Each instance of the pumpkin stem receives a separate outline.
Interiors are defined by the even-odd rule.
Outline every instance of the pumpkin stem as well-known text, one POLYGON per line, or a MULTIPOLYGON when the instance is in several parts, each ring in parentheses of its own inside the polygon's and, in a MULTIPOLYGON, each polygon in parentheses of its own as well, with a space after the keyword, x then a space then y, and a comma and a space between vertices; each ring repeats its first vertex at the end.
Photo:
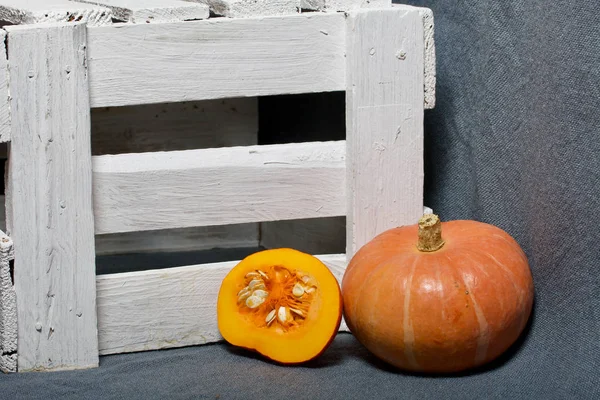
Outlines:
POLYGON ((419 219, 418 226, 419 226, 418 233, 418 242, 417 247, 420 251, 427 252, 432 252, 440 249, 445 243, 443 239, 442 240, 441 222, 437 214, 425 214, 419 219))

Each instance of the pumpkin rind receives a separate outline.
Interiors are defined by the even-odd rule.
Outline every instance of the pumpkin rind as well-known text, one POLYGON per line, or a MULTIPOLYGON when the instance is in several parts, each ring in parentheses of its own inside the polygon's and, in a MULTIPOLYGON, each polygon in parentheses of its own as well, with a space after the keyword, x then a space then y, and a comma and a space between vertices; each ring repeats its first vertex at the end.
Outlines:
MULTIPOLYGON (((221 284, 217 304, 217 317, 219 330, 224 339, 231 344, 253 350, 272 360, 285 364, 295 364, 305 362, 315 358, 325 351, 335 336, 340 326, 342 314, 342 300, 340 287, 336 279, 327 267, 315 257, 292 249, 274 249, 257 252, 245 258, 230 271, 221 284), (247 310, 238 301, 238 293, 244 289, 245 282, 244 278, 249 272, 270 270, 275 266, 281 266, 293 271, 301 271, 310 275, 318 288, 312 295, 310 307, 302 320, 302 324, 287 331, 269 325, 264 319, 263 313, 269 318, 269 310, 260 310, 260 319, 247 315, 255 310, 247 310)), ((297 286, 288 288, 292 294, 297 286)), ((277 312, 271 320, 277 321, 277 312)), ((297 315, 293 311, 287 315, 297 315)))
POLYGON ((442 223, 444 245, 436 251, 422 252, 417 247, 418 225, 392 229, 381 234, 361 248, 352 259, 342 281, 345 320, 352 332, 365 347, 381 359, 399 368, 417 372, 456 372, 482 365, 496 358, 513 344, 526 326, 533 304, 533 282, 526 256, 513 238, 502 230, 489 224, 473 221, 453 221, 442 223))

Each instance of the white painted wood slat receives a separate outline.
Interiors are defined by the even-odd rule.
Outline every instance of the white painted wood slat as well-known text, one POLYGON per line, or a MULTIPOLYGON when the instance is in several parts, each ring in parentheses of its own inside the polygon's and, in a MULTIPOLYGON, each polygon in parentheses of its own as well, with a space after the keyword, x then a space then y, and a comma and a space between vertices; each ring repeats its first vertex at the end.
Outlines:
POLYGON ((383 9, 356 12, 349 17, 348 39, 347 143, 349 164, 347 177, 348 209, 347 219, 348 241, 347 253, 350 258, 355 251, 378 234, 393 227, 416 223, 423 211, 423 89, 424 53, 422 17, 417 10, 383 9))
MULTIPOLYGON (((95 235, 95 248, 97 256, 138 253, 199 251, 215 249, 248 248, 259 248, 259 228, 258 223, 241 224, 185 228, 181 229, 146 231, 99 235, 95 235)), ((0 231, 5 231, 5 197, 0 195, 0 231)))
POLYGON ((434 34, 434 17, 431 9, 423 7, 416 7, 400 4, 393 4, 394 8, 399 10, 414 11, 418 11, 422 18, 423 24, 424 52, 424 105, 425 109, 432 109, 435 107, 436 85, 436 58, 434 34))
MULTIPOLYGON (((99 326, 99 350, 101 355, 147 350, 177 347, 215 342, 222 339, 217 326, 216 308, 218 292, 222 281, 228 272, 236 265, 238 261, 227 262, 121 274, 101 275, 97 277, 98 318, 99 326)), ((317 256, 329 267, 340 283, 346 267, 346 257, 342 254, 317 256)), ((348 330, 344 322, 339 330, 348 330)))
POLYGON ((0 371, 5 373, 10 372, 16 372, 17 368, 17 317, 16 296, 11 275, 10 264, 10 260, 14 259, 13 245, 12 241, 4 232, 0 232, 0 371))
POLYGON ((423 19, 424 41, 425 52, 424 57, 424 101, 425 109, 432 109, 435 107, 436 91, 436 59, 434 35, 434 18, 432 10, 427 8, 420 8, 420 13, 423 19))
POLYGON ((209 7, 204 4, 192 3, 179 0, 78 0, 79 2, 102 6, 111 9, 113 13, 113 18, 119 21, 134 23, 158 23, 182 21, 205 19, 209 17, 209 7))
POLYGON ((90 114, 86 62, 86 24, 60 24, 54 25, 7 26, 9 37, 12 138, 8 179, 11 187, 12 223, 11 236, 15 244, 15 289, 17 294, 18 324, 18 371, 86 368, 98 365, 97 329, 95 294, 95 267, 90 137, 90 114))
POLYGON ((299 0, 184 0, 187 1, 205 4, 209 6, 211 10, 215 15, 236 18, 240 18, 260 16, 286 15, 297 14, 299 11, 299 0))
POLYGON ((380 8, 391 7, 391 0, 300 0, 302 9, 309 10, 316 10, 328 12, 350 11, 362 8, 380 8))
POLYGON ((10 141, 10 112, 9 103, 8 80, 8 70, 6 46, 6 31, 0 29, 0 143, 6 142, 10 141))
POLYGON ((187 101, 208 99, 345 90, 345 19, 343 14, 294 15, 296 16, 239 19, 224 18, 178 23, 113 26, 89 28, 88 36, 91 105, 97 107, 187 101))
POLYGON ((95 223, 96 233, 108 233, 267 221, 345 215, 345 141, 277 145, 241 147, 174 152, 97 156, 93 158, 95 223))
POLYGON ((110 24, 112 23, 112 13, 109 9, 88 4, 65 0, 2 0, 0 4, 0 20, 8 22, 12 24, 32 24, 62 22, 84 22, 91 26, 96 26, 110 24))

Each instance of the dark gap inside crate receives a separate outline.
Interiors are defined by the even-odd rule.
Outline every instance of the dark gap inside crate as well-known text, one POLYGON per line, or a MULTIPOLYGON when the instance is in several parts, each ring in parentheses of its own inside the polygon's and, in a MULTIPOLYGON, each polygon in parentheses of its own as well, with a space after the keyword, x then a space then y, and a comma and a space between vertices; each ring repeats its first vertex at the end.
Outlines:
MULTIPOLYGON (((4 196, 5 194, 5 182, 6 164, 8 157, 8 143, 0 143, 0 169, 1 191, 1 195, 4 196)), ((4 226, 4 214, 2 214, 2 226, 4 226)), ((4 209, 4 204, 2 204, 2 209, 4 209)), ((4 203, 4 201, 1 202, 4 203)))
POLYGON ((14 286, 14 259, 10 259, 12 260, 9 260, 9 272, 11 281, 11 285, 14 286))
POLYGON ((91 143, 93 155, 118 154, 185 150, 253 145, 257 143, 258 117, 258 107, 256 98, 233 98, 214 100, 113 107, 94 108, 91 112, 91 143))
POLYGON ((346 135, 345 106, 345 92, 330 92, 323 93, 271 96, 259 98, 259 144, 275 144, 301 142, 344 140, 346 135))
POLYGON ((243 231, 251 233, 255 224, 242 224, 217 227, 190 228, 147 232, 137 232, 103 235, 96 235, 96 270, 98 275, 113 273, 129 272, 238 260, 257 251, 272 248, 290 247, 312 254, 332 254, 345 252, 345 216, 327 218, 264 222, 260 224, 260 236, 256 235, 254 244, 249 234, 241 236, 228 242, 226 232, 243 231), (220 243, 218 232, 222 234, 223 238, 220 243), (194 235, 198 236, 198 240, 194 242, 194 235), (207 235, 208 231, 214 234, 207 235))
POLYGON ((91 111, 92 136, 91 141, 93 155, 185 150, 261 144, 282 144, 286 143, 341 140, 345 139, 345 92, 330 92, 292 95, 267 96, 258 98, 239 98, 129 106, 96 108, 91 111))
POLYGON ((96 271, 97 275, 116 273, 132 272, 167 268, 200 264, 220 262, 241 259, 259 250, 259 247, 244 248, 216 249, 195 251, 175 252, 137 253, 119 254, 96 256, 96 271))

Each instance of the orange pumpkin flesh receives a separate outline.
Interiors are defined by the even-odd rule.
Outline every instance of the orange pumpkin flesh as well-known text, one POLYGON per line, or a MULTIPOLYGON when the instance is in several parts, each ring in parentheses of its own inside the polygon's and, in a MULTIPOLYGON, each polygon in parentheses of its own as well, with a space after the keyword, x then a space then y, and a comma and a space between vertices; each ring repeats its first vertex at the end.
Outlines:
POLYGON ((361 248, 352 259, 343 278, 342 287, 345 320, 352 332, 363 345, 379 358, 399 368, 416 372, 444 373, 461 371, 482 365, 498 357, 516 340, 525 327, 531 312, 534 294, 532 277, 526 256, 513 238, 500 229, 491 225, 474 221, 456 221, 441 223, 435 214, 422 217, 420 224, 392 229, 383 233, 361 248))
POLYGON ((334 338, 339 328, 342 314, 342 303, 340 287, 335 277, 321 261, 310 255, 291 249, 276 249, 262 251, 248 256, 232 269, 222 282, 218 297, 217 310, 218 327, 223 338, 232 345, 254 350, 272 360, 286 364, 301 363, 315 358, 325 350, 334 338))

